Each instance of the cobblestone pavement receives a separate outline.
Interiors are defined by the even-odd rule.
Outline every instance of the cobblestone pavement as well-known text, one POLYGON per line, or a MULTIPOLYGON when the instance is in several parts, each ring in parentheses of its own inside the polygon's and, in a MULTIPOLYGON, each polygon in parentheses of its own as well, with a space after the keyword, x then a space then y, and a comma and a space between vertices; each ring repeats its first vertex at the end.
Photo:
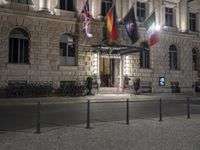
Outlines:
POLYGON ((124 122, 107 122, 91 124, 92 128, 90 129, 85 129, 85 124, 67 127, 66 126, 41 128, 42 134, 34 134, 35 129, 31 129, 25 130, 18 132, 0 132, 0 150, 200 150, 200 115, 193 115, 191 119, 186 119, 185 116, 175 117, 166 117, 163 122, 159 122, 157 118, 148 120, 144 119, 134 120, 130 121, 130 125, 126 125, 124 122))

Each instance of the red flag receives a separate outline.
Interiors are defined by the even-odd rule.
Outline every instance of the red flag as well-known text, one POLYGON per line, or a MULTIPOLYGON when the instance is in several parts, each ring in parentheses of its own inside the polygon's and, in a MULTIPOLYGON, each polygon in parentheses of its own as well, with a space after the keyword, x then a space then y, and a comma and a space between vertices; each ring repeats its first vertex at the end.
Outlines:
POLYGON ((117 28, 116 23, 117 23, 116 20, 116 14, 115 5, 113 5, 108 12, 105 19, 106 23, 107 30, 109 35, 109 42, 111 43, 117 40, 118 38, 117 28))

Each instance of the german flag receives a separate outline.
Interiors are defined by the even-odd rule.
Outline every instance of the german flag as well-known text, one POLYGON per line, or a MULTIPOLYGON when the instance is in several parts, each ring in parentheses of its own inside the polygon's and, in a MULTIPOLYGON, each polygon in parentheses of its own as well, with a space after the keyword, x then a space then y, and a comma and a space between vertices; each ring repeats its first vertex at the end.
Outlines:
POLYGON ((111 43, 117 40, 118 38, 117 27, 117 23, 116 19, 117 17, 114 3, 113 5, 108 12, 105 18, 107 30, 109 37, 109 43, 111 43))

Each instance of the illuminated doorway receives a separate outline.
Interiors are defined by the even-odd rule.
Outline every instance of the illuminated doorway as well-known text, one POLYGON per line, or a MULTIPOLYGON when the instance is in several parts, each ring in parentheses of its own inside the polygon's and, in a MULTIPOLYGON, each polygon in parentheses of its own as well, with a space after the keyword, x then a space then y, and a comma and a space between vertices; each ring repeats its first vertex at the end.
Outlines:
POLYGON ((114 75, 114 59, 106 58, 100 58, 100 73, 101 83, 101 87, 114 87, 115 80, 114 75))

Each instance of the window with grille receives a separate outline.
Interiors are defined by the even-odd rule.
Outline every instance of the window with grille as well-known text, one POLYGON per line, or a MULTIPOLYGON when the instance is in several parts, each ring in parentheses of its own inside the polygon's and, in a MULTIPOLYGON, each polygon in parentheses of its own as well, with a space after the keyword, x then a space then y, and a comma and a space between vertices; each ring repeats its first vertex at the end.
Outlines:
POLYGON ((177 49, 175 45, 171 45, 169 49, 169 61, 170 69, 173 70, 177 70, 178 68, 178 58, 177 49))
POLYGON ((70 11, 74 11, 73 0, 60 0, 60 9, 70 11))
POLYGON ((165 11, 165 25, 167 26, 171 26, 172 28, 173 24, 173 8, 167 8, 166 6, 165 11))
POLYGON ((61 35, 63 36, 61 37, 59 46, 60 48, 60 65, 76 65, 76 54, 75 41, 73 37, 74 36, 72 36, 68 34, 63 34, 65 35, 61 35))
POLYGON ((15 28, 17 29, 12 30, 9 36, 9 63, 29 63, 29 38, 28 34, 25 30, 20 28, 15 28))
POLYGON ((196 32, 196 14, 194 13, 189 13, 189 27, 190 31, 196 32))
POLYGON ((144 21, 146 17, 146 8, 145 3, 139 2, 137 2, 137 17, 139 22, 144 22, 144 21))
POLYGON ((113 4, 112 0, 102 0, 102 4, 101 11, 102 16, 106 16, 109 10, 112 6, 112 2, 113 4))

